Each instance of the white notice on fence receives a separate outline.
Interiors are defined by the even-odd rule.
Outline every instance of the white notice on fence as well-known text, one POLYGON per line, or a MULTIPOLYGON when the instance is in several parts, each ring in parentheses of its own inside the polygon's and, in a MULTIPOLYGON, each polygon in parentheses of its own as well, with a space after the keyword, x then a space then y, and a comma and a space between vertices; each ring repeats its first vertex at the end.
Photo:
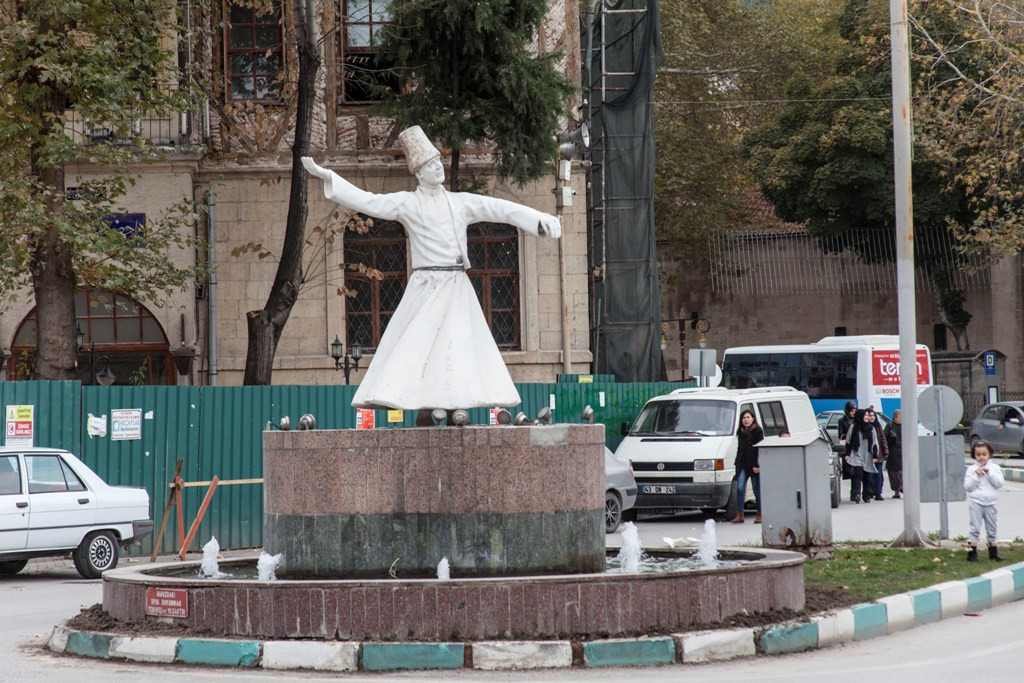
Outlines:
POLYGON ((94 437, 105 437, 107 433, 107 415, 95 416, 90 413, 89 412, 87 420, 87 433, 90 438, 94 437))
POLYGON ((142 409, 120 409, 111 411, 111 440, 137 440, 141 439, 142 416, 142 409))

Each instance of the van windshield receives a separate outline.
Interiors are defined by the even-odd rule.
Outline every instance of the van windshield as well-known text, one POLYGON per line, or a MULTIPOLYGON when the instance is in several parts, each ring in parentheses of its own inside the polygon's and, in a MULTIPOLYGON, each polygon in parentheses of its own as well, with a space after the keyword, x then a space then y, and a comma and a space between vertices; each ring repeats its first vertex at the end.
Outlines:
POLYGON ((630 435, 651 434, 671 434, 709 436, 727 436, 735 432, 736 406, 732 401, 710 400, 687 400, 685 401, 660 401, 649 403, 640 414, 631 431, 630 435))

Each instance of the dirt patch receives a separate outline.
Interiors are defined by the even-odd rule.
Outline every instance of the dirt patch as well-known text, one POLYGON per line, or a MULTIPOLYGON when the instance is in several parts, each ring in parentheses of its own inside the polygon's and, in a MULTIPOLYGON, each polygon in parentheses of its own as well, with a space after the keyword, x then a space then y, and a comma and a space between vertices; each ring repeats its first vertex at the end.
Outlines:
POLYGON ((854 598, 848 590, 837 584, 805 584, 805 611, 812 613, 843 608, 861 602, 854 598))
POLYGON ((67 627, 76 630, 90 632, 110 633, 133 636, 138 635, 150 635, 207 636, 213 634, 208 630, 194 630, 182 624, 145 621, 120 621, 104 611, 101 604, 97 603, 83 610, 67 622, 67 627))

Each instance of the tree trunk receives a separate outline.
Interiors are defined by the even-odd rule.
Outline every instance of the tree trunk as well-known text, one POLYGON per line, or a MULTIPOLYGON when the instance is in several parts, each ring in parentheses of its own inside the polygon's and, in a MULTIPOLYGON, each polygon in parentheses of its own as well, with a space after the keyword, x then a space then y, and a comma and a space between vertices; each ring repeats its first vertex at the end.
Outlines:
MULTIPOLYGON (((71 250, 62 240, 56 228, 48 227, 38 237, 32 253, 30 267, 35 298, 38 329, 49 331, 39 335, 36 357, 35 377, 39 379, 64 380, 74 379, 77 362, 74 297, 76 280, 71 250)), ((40 183, 37 191, 46 193, 44 199, 51 226, 59 222, 63 215, 65 195, 65 173, 62 165, 55 165, 39 156, 44 151, 34 144, 30 152, 31 175, 40 183)), ((64 120, 66 99, 63 92, 51 90, 46 101, 40 104, 37 120, 42 122, 41 136, 53 135, 54 122, 64 120)), ((51 31, 62 33, 62 27, 50 25, 46 20, 40 22, 40 33, 51 31)), ((28 78, 38 82, 40 73, 33 69, 28 78)))
POLYGON ((309 155, 316 77, 320 65, 315 28, 315 19, 310 0, 296 0, 294 13, 298 58, 298 74, 296 120, 292 159, 290 194, 284 243, 274 283, 264 309, 247 313, 248 333, 248 347, 243 384, 248 385, 267 385, 271 384, 273 361, 281 335, 300 290, 303 279, 302 260, 305 240, 304 235, 307 216, 307 175, 301 163, 301 157, 309 155))
POLYGON ((452 192, 459 192, 459 174, 460 152, 460 148, 456 147, 452 149, 450 173, 450 187, 452 192))

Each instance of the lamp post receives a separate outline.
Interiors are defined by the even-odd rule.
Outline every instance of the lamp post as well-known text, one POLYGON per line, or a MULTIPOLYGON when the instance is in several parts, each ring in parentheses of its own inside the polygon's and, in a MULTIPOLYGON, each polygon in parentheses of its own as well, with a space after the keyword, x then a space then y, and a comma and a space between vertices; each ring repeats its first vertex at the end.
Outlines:
MULTIPOLYGON (((572 206, 571 170, 572 160, 576 155, 578 147, 582 148, 584 155, 590 144, 589 130, 586 123, 581 123, 574 131, 560 135, 555 139, 559 144, 559 158, 556 171, 556 187, 552 190, 556 197, 556 216, 561 219, 564 209, 572 206)), ((565 229, 563 225, 562 233, 558 240, 559 254, 560 295, 562 311, 562 372, 566 375, 571 374, 571 345, 569 321, 569 296, 567 290, 567 277, 565 253, 565 229)))
POLYGON ((331 356, 335 363, 335 370, 344 370, 344 381, 346 385, 350 384, 350 371, 359 369, 359 361, 362 356, 362 347, 361 343, 357 341, 353 343, 348 351, 345 351, 344 346, 337 336, 331 344, 331 356))
MULTIPOLYGON (((706 334, 710 329, 710 323, 708 319, 700 317, 695 311, 689 318, 662 320, 661 350, 665 351, 668 346, 667 325, 674 322, 678 327, 680 353, 681 379, 686 377, 686 365, 688 361, 686 357, 686 330, 687 326, 698 333, 697 344, 702 349, 707 348, 707 339, 706 334)), ((701 378, 701 387, 705 379, 701 378)))
MULTIPOLYGON (((109 357, 105 355, 101 355, 97 356, 94 342, 90 342, 89 352, 90 364, 90 385, 94 385, 99 384, 103 386, 110 386, 115 382, 116 377, 109 367, 109 357), (103 364, 103 368, 97 373, 96 366, 97 360, 103 364)), ((85 333, 81 330, 80 325, 76 325, 76 342, 80 353, 85 353, 85 333)))

